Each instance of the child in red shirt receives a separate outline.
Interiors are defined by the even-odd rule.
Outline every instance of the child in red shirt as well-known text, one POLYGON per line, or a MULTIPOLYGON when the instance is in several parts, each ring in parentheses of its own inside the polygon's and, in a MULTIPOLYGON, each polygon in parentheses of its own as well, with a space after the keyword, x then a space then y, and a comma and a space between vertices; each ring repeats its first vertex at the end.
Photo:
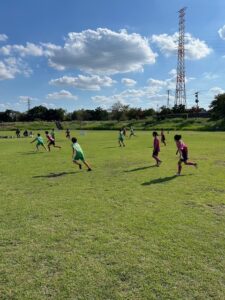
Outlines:
POLYGON ((159 167, 159 166, 162 162, 158 157, 158 155, 160 151, 159 141, 158 137, 158 133, 154 131, 153 134, 154 139, 153 142, 153 152, 152 156, 156 161, 156 166, 159 167))
POLYGON ((180 153, 180 158, 178 162, 178 171, 177 176, 181 175, 182 166, 182 162, 184 162, 185 165, 191 165, 196 167, 197 169, 197 163, 192 162, 188 162, 188 149, 187 147, 181 139, 182 138, 181 135, 175 135, 174 138, 177 148, 177 152, 176 154, 180 153))

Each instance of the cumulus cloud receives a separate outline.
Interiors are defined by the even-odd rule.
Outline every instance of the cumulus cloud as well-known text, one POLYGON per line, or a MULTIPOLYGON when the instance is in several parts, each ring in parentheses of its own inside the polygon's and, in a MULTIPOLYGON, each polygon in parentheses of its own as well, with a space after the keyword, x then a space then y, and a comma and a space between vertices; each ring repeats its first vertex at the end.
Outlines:
POLYGON ((0 34, 0 42, 3 42, 7 40, 8 38, 8 36, 4 34, 0 34))
MULTIPOLYGON (((207 45, 205 41, 201 41, 200 39, 196 38, 193 37, 190 33, 186 33, 185 38, 185 50, 186 58, 190 60, 198 60, 203 58, 209 55, 212 51, 212 49, 207 45)), ((153 35, 151 39, 152 42, 156 44, 156 45, 165 56, 168 57, 172 55, 177 54, 178 42, 178 37, 179 37, 178 33, 174 33, 173 35, 163 34, 157 35, 153 35)))
POLYGON ((0 54, 7 56, 14 55, 18 55, 22 57, 29 56, 40 56, 44 55, 44 52, 42 47, 38 45, 31 43, 27 42, 26 45, 27 46, 19 45, 7 45, 0 48, 0 54))
POLYGON ((225 40, 225 25, 219 29, 218 32, 219 35, 221 39, 225 40))
POLYGON ((119 101, 123 104, 136 106, 142 103, 150 102, 152 103, 160 101, 158 100, 166 99, 165 93, 156 93, 154 88, 150 87, 142 87, 144 88, 136 89, 128 89, 123 91, 123 92, 109 96, 98 95, 91 98, 94 102, 105 107, 108 107, 114 103, 119 101))
POLYGON ((52 79, 49 83, 50 85, 61 86, 66 86, 78 88, 84 90, 88 90, 97 91, 101 90, 102 87, 110 87, 117 81, 111 80, 113 79, 107 76, 103 76, 101 77, 97 75, 86 76, 82 75, 77 75, 79 76, 75 77, 64 76, 60 78, 56 79, 52 79))
POLYGON ((103 74, 110 74, 123 73, 135 71, 142 71, 145 64, 154 64, 157 54, 153 53, 153 52, 149 45, 148 39, 147 39, 136 33, 128 34, 126 30, 122 30, 118 32, 113 31, 106 28, 99 28, 96 30, 86 30, 79 33, 75 32, 69 33, 67 38, 63 47, 45 45, 45 51, 48 52, 50 66, 51 66, 60 70, 71 69, 79 69, 88 73, 103 74))
POLYGON ((214 87, 210 89, 209 92, 214 95, 223 94, 225 92, 222 88, 218 87, 214 87))
POLYGON ((122 78, 121 81, 125 86, 131 87, 135 85, 136 85, 137 82, 135 80, 128 78, 122 78))
POLYGON ((55 99, 54 100, 62 99, 69 100, 67 99, 72 100, 76 100, 77 98, 78 97, 74 95, 68 91, 65 90, 61 90, 61 91, 48 94, 46 97, 46 99, 53 99, 51 100, 55 99))
POLYGON ((31 73, 32 72, 25 62, 24 64, 22 60, 14 58, 15 57, 10 57, 1 61, 0 62, 0 80, 13 79, 18 74, 22 74, 28 77, 31 73))

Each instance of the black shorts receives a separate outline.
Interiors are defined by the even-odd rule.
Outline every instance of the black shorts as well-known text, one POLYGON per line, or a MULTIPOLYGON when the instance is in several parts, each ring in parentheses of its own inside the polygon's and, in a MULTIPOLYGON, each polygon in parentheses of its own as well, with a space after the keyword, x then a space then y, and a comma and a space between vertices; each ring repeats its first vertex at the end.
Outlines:
POLYGON ((55 146, 55 141, 49 141, 49 147, 51 145, 55 146))
POLYGON ((152 156, 158 156, 159 152, 160 151, 154 150, 152 156))
POLYGON ((182 155, 180 160, 183 162, 186 162, 188 159, 188 151, 185 149, 182 150, 182 155))

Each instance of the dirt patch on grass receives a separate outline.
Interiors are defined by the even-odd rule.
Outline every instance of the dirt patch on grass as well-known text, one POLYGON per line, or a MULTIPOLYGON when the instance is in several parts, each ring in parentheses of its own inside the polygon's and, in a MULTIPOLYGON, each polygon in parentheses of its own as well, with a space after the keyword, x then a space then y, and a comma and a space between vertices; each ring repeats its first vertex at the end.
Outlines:
POLYGON ((205 207, 206 207, 211 210, 216 214, 219 215, 224 215, 225 213, 225 205, 224 203, 218 204, 207 203, 206 205, 205 203, 205 207))

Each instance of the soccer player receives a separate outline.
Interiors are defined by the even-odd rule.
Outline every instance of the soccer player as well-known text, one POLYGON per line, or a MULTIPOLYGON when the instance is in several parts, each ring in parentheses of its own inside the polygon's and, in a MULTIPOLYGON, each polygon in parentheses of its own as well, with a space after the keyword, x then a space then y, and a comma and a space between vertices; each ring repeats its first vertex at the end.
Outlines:
POLYGON ((57 148, 61 148, 61 146, 56 146, 55 144, 55 140, 52 136, 48 131, 45 131, 46 137, 48 140, 48 147, 49 151, 51 151, 50 146, 53 145, 53 147, 57 148))
POLYGON ((180 153, 180 158, 178 162, 178 171, 176 175, 178 176, 181 175, 182 166, 182 162, 186 165, 191 165, 196 167, 197 169, 197 163, 193 162, 188 162, 188 150, 187 145, 185 145, 181 138, 183 137, 180 135, 175 135, 174 138, 177 147, 177 151, 176 154, 180 153))
POLYGON ((47 152, 48 150, 44 144, 43 139, 39 133, 38 133, 36 138, 32 141, 30 142, 32 143, 36 141, 37 141, 36 148, 37 151, 39 151, 39 146, 42 146, 47 152))
POLYGON ((82 169, 82 165, 79 162, 80 159, 86 166, 88 168, 87 171, 92 171, 91 167, 85 159, 83 151, 80 145, 78 144, 77 140, 78 139, 74 137, 71 139, 72 143, 72 148, 73 152, 72 155, 73 163, 77 164, 79 167, 79 169, 82 169))
POLYGON ((120 129, 119 132, 118 140, 120 148, 121 147, 123 147, 121 146, 125 147, 124 140, 124 136, 123 129, 120 129))
POLYGON ((55 133, 54 128, 52 129, 50 134, 53 139, 55 140, 55 133))
POLYGON ((162 162, 158 157, 158 155, 160 151, 160 147, 159 143, 158 134, 155 130, 153 133, 154 140, 153 141, 153 152, 152 156, 156 161, 156 166, 159 167, 159 166, 162 162))
POLYGON ((165 136, 164 131, 165 130, 161 129, 161 141, 164 145, 165 147, 166 145, 166 140, 165 136))
POLYGON ((66 138, 70 139, 70 130, 68 128, 66 131, 66 138))
POLYGON ((129 138, 131 138, 131 136, 135 136, 133 127, 130 127, 130 133, 129 138))

